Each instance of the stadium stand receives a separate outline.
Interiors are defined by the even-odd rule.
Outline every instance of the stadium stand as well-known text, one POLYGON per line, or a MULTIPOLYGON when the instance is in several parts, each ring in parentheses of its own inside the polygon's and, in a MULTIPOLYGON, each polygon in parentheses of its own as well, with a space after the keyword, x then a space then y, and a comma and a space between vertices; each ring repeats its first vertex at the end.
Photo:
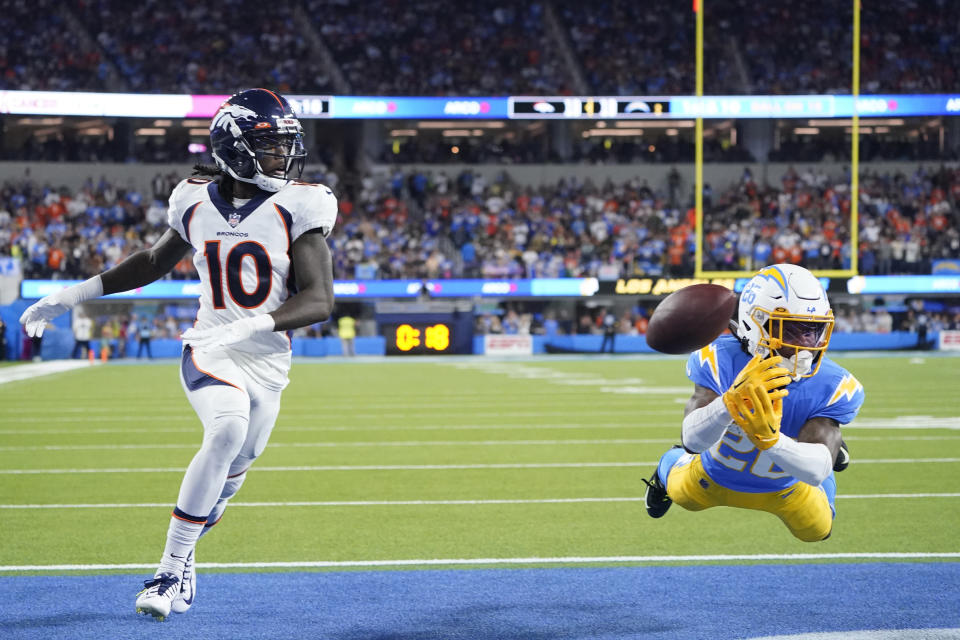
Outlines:
POLYGON ((377 95, 481 95, 571 93, 572 79, 557 54, 557 44, 551 41, 543 20, 544 4, 536 2, 520 5, 472 0, 458 3, 456 11, 450 12, 448 3, 436 0, 411 2, 392 1, 361 5, 341 0, 308 0, 306 7, 324 41, 331 50, 354 92, 377 95))
POLYGON ((0 45, 0 90, 48 90, 53 91, 106 90, 109 71, 99 51, 87 48, 67 26, 63 13, 58 10, 59 3, 49 0, 28 1, 17 0, 4 3, 0 18, 0 30, 4 35, 0 45), (41 50, 45 55, 37 55, 41 50))
MULTIPOLYGON (((17 1, 8 4, 0 21, 8 37, 0 50, 5 70, 0 81, 7 89, 93 90, 182 93, 225 93, 266 82, 284 92, 321 93, 333 92, 339 76, 345 82, 338 89, 366 95, 443 95, 566 94, 578 91, 607 95, 693 94, 694 90, 694 14, 665 4, 645 5, 618 0, 587 4, 566 0, 519 5, 473 1, 459 3, 454 14, 439 0, 391 1, 361 5, 343 0, 312 0, 273 3, 271 13, 253 22, 247 17, 260 6, 250 0, 230 0, 215 9, 199 1, 172 5, 152 0, 131 7, 120 0, 75 0, 65 3, 17 1), (111 88, 111 66, 119 73, 111 88), (41 47, 51 55, 30 55, 41 47), (334 68, 322 62, 331 54, 334 68), (555 15, 561 28, 551 28, 555 15)), ((850 6, 816 0, 797 5, 736 0, 708 5, 705 23, 706 94, 766 94, 849 93, 851 88, 850 6)), ((882 4, 865 7, 862 16, 861 92, 868 93, 934 93, 954 90, 958 79, 952 60, 960 56, 960 38, 956 30, 960 7, 949 0, 882 4)))
POLYGON ((244 87, 268 83, 284 93, 294 88, 302 92, 330 92, 334 85, 327 69, 310 50, 310 44, 299 29, 293 10, 297 3, 283 2, 273 3, 269 12, 260 11, 260 4, 244 0, 229 0, 214 6, 200 2, 170 4, 157 0, 150 0, 132 5, 122 0, 94 0, 70 3, 80 21, 119 70, 129 90, 137 92, 204 93, 230 93, 244 87), (258 20, 249 19, 255 12, 258 20))
MULTIPOLYGON (((694 238, 692 208, 680 197, 672 207, 670 195, 650 187, 641 179, 600 184, 570 178, 539 189, 515 183, 506 172, 492 181, 468 169, 450 177, 444 171, 398 171, 364 176, 356 193, 344 189, 340 198, 340 219, 331 240, 337 277, 367 279, 479 277, 492 278, 591 276, 607 279, 644 275, 689 276, 693 271, 694 238)), ((0 255, 22 258, 25 278, 88 278, 156 240, 166 227, 166 196, 177 177, 157 175, 151 194, 91 179, 75 192, 27 180, 5 183, 0 191, 0 255)), ((705 203, 705 267, 718 270, 750 269, 773 262, 792 262, 811 268, 846 268, 849 263, 849 176, 828 176, 814 167, 788 172, 779 186, 758 184, 748 169, 738 182, 707 196, 705 203)), ((860 270, 864 275, 929 273, 931 260, 960 256, 960 169, 919 169, 911 175, 863 173, 860 213, 860 270)), ((171 274, 174 279, 195 279, 192 263, 186 259, 171 274)), ((330 173, 310 178, 336 182, 330 173)))

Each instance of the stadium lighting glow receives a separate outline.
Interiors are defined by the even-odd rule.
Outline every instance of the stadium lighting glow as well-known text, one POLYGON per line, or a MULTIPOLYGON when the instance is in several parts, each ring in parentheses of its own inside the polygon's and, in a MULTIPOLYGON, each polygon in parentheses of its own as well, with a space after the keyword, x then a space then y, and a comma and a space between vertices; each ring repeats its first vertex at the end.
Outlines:
MULTIPOLYGON (((852 119, 840 119, 814 119, 808 120, 808 125, 812 127, 852 127, 852 119)), ((875 118, 870 121, 872 125, 901 126, 906 122, 901 118, 875 118)))
POLYGON ((585 137, 593 136, 608 137, 624 137, 639 136, 643 135, 644 130, 639 128, 632 128, 628 129, 590 129, 585 132, 586 136, 585 137))

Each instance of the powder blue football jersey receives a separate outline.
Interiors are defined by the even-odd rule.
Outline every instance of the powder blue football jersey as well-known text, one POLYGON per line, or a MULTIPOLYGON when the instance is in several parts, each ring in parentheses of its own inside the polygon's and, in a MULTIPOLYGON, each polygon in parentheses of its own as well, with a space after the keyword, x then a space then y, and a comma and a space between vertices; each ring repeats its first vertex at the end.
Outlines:
MULTIPOLYGON (((854 376, 824 355, 819 371, 813 377, 800 379, 788 385, 789 395, 783 399, 781 434, 796 439, 801 428, 808 420, 818 417, 832 418, 842 425, 852 422, 864 401, 864 389, 854 376)), ((731 424, 721 439, 701 456, 704 471, 720 485, 738 491, 755 493, 780 491, 798 481, 776 466, 766 452, 758 450, 736 424, 731 424)), ((751 359, 734 336, 727 334, 700 350, 691 354, 687 362, 687 375, 695 383, 722 395, 730 387, 738 374, 751 359)))

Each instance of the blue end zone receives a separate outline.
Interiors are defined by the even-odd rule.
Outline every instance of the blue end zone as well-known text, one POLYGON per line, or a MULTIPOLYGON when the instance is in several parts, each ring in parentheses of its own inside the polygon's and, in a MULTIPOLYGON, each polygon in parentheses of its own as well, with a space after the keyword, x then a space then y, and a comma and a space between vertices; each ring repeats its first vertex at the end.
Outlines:
POLYGON ((133 613, 139 577, 125 575, 0 577, 0 637, 7 639, 69 639, 145 638, 222 640, 268 638, 316 638, 339 640, 477 640, 515 638, 539 640, 570 639, 708 639, 878 629, 960 628, 960 563, 879 563, 855 564, 642 567, 306 573, 203 574, 202 566, 198 596, 193 608, 159 626, 151 619, 133 613))

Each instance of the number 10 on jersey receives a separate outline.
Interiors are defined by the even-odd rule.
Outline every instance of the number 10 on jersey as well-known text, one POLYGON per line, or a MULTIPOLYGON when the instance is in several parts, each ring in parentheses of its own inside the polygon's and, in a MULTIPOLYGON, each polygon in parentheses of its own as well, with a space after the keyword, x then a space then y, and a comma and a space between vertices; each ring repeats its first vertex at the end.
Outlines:
POLYGON ((256 308, 265 302, 270 295, 272 266, 269 255, 262 245, 253 241, 245 241, 237 244, 230 249, 222 263, 221 258, 221 244, 219 240, 205 242, 204 251, 210 278, 211 293, 214 309, 226 309, 225 288, 232 301, 238 306, 249 309, 256 308), (256 278, 256 285, 251 292, 244 287, 242 275, 243 268, 255 268, 256 278))

